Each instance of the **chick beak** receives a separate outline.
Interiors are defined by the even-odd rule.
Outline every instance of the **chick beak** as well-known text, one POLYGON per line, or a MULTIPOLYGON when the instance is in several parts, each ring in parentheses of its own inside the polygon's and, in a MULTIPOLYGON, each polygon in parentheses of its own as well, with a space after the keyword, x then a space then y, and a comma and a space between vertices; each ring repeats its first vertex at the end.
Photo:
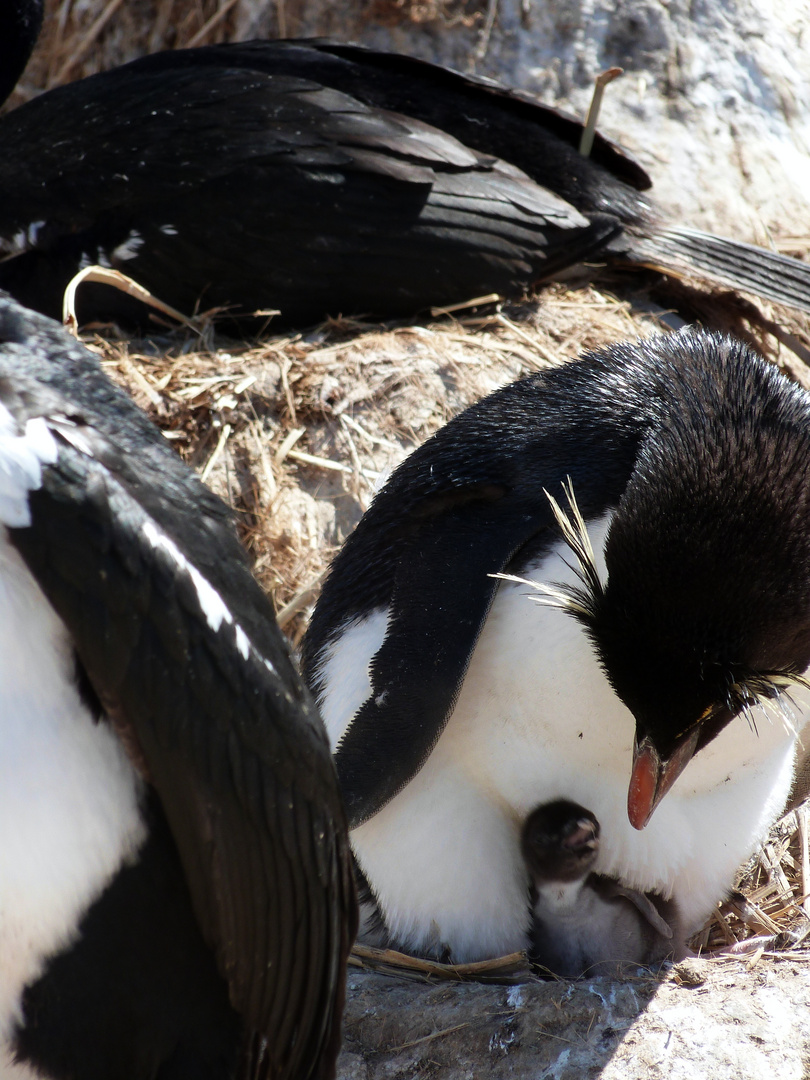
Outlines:
POLYGON ((634 745, 633 763, 628 795, 628 815, 631 825, 638 830, 643 829, 648 823, 655 809, 691 759, 695 751, 700 732, 700 725, 696 726, 681 738, 670 756, 663 761, 648 735, 634 745))

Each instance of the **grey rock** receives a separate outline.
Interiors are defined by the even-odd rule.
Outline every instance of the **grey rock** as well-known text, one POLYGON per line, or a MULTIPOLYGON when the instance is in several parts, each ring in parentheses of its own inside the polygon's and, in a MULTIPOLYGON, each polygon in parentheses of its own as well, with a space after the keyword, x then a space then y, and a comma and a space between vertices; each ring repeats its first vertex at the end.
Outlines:
POLYGON ((806 960, 762 958, 754 964, 732 959, 687 961, 658 976, 640 968, 636 977, 623 980, 535 981, 509 986, 460 983, 433 985, 371 972, 350 972, 343 1049, 338 1066, 338 1080, 406 1080, 434 1076, 446 1080, 590 1080, 701 1080, 806 1080, 810 1059, 810 975, 806 960))

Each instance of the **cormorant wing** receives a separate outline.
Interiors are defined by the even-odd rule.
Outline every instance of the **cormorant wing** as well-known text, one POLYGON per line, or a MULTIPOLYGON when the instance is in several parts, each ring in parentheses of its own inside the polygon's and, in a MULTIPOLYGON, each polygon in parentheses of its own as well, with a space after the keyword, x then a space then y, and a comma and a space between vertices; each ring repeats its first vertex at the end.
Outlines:
MULTIPOLYGON (((9 440, 9 420, 27 445, 10 539, 65 625, 94 692, 137 765, 157 791, 177 844, 199 922, 248 1030, 247 1075, 298 1078, 331 1076, 339 1042, 345 960, 354 930, 354 905, 343 812, 323 729, 310 698, 294 670, 268 601, 253 579, 225 508, 180 461, 126 395, 107 381, 93 356, 53 323, 0 296, 0 393, 9 440), (40 470, 32 469, 30 453, 39 454, 40 470)), ((5 476, 0 494, 10 497, 5 476)))
MULTIPOLYGON (((0 118, 0 284, 29 306, 58 317, 65 286, 81 266, 96 262, 124 271, 172 306, 190 314, 197 304, 228 307, 243 315, 269 306, 280 309, 285 322, 307 321, 342 312, 408 312, 438 303, 451 303, 496 290, 508 292, 600 248, 617 229, 613 220, 586 218, 567 201, 535 183, 516 167, 469 148, 452 136, 417 118, 367 105, 347 93, 290 71, 274 74, 264 52, 288 54, 267 44, 267 50, 237 45, 161 53, 50 91, 0 118)), ((137 319, 136 306, 108 288, 89 284, 80 294, 80 311, 137 319)), ((304 58, 321 58, 315 50, 303 50, 304 58)))

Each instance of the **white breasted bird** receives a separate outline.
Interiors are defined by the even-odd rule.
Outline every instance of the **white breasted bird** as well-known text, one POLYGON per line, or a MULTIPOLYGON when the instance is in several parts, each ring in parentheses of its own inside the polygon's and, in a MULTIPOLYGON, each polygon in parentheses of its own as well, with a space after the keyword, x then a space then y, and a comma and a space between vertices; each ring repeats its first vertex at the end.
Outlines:
POLYGON ((537 805, 562 798, 588 808, 602 826, 595 871, 641 893, 656 893, 675 902, 686 937, 699 928, 784 805, 790 787, 796 746, 810 698, 804 676, 810 662, 810 396, 746 346, 729 338, 689 330, 638 343, 616 345, 500 389, 452 420, 398 467, 334 562, 304 645, 304 666, 327 726, 349 815, 353 850, 388 940, 404 949, 469 962, 526 946, 528 875, 519 845, 523 823, 537 805))
POLYGON ((252 577, 227 508, 200 483, 123 391, 109 383, 95 357, 54 323, 0 296, 0 1076, 94 1080, 219 1080, 332 1078, 339 1043, 346 957, 356 921, 345 821, 326 737, 310 697, 294 670, 268 600, 252 577))

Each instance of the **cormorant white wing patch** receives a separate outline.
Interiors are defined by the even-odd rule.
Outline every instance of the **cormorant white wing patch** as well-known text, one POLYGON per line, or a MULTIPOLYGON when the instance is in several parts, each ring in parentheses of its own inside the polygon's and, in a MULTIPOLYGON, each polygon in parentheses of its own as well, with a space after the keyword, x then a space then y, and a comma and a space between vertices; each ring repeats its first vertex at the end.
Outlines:
MULTIPOLYGON (((236 647, 243 659, 247 659, 253 647, 248 636, 240 625, 235 622, 233 615, 217 591, 200 572, 197 568, 190 563, 170 538, 160 531, 153 521, 147 520, 142 527, 143 534, 153 547, 164 550, 172 559, 190 578, 194 587, 204 616, 208 625, 215 633, 219 631, 223 624, 234 627, 236 647)), ((263 660, 268 669, 275 674, 275 669, 267 658, 253 650, 256 656, 263 660)))
POLYGON ((0 522, 11 527, 23 527, 30 524, 30 512, 28 506, 28 493, 41 487, 41 469, 43 464, 54 463, 57 455, 57 447, 44 419, 38 417, 27 421, 22 435, 14 418, 0 402, 0 522))
POLYGON ((137 257, 144 244, 144 238, 136 229, 132 229, 126 239, 112 250, 112 259, 115 261, 126 261, 137 257))

